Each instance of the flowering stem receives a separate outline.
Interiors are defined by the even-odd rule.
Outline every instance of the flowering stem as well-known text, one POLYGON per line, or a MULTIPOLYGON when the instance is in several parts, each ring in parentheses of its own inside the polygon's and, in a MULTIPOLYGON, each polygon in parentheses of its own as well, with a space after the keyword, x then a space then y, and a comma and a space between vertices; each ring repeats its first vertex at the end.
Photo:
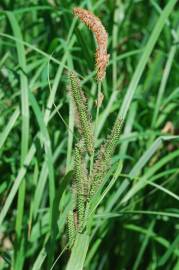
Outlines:
POLYGON ((101 87, 101 81, 98 82, 98 86, 97 101, 97 108, 96 112, 95 127, 95 132, 94 130, 95 138, 95 142, 97 138, 97 136, 96 132, 97 128, 99 115, 100 101, 101 87))
MULTIPOLYGON (((101 81, 98 82, 97 97, 97 105, 96 116, 94 128, 94 131, 95 143, 97 138, 97 132, 96 134, 97 129, 99 114, 100 104, 99 99, 100 101, 101 86, 101 81)), ((93 167, 94 159, 94 152, 91 156, 90 161, 90 175, 91 177, 93 167)))

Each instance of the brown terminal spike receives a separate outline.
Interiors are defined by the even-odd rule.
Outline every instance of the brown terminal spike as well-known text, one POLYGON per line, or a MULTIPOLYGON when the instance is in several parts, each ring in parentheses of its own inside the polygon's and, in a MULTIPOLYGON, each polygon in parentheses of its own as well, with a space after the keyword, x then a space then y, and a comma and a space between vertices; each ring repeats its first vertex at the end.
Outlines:
POLYGON ((76 15, 82 21, 91 29, 95 36, 97 41, 98 47, 96 50, 96 61, 97 73, 97 77, 98 81, 102 81, 104 79, 106 72, 106 67, 108 63, 109 59, 109 54, 107 54, 107 47, 108 39, 108 35, 104 27, 99 18, 89 11, 82 8, 77 7, 73 9, 74 15, 76 15))

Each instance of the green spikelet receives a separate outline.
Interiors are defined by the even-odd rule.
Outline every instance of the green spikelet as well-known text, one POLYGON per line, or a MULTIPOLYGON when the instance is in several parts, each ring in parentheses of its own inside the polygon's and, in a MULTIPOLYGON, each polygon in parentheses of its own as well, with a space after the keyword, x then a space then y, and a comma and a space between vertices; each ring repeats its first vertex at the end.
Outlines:
POLYGON ((82 151, 81 147, 78 143, 75 148, 74 159, 74 175, 77 191, 77 204, 78 222, 78 226, 79 230, 80 228, 83 223, 85 211, 86 202, 89 191, 90 190, 86 190, 87 184, 88 184, 88 180, 85 169, 83 164, 82 151))
POLYGON ((76 72, 70 72, 70 76, 71 90, 72 96, 74 101, 78 116, 79 120, 80 132, 82 133, 84 140, 87 152, 90 154, 88 155, 92 155, 94 151, 94 139, 92 125, 90 121, 90 119, 88 111, 86 106, 85 101, 84 95, 80 86, 80 82, 75 73, 76 72))
POLYGON ((67 222, 68 232, 69 244, 71 248, 74 242, 76 233, 75 223, 74 225, 74 220, 73 211, 69 211, 69 213, 67 217, 67 222))
POLYGON ((114 152, 116 147, 119 140, 120 134, 121 132, 122 122, 121 118, 117 118, 115 122, 111 133, 105 144, 106 145, 102 145, 99 151, 98 157, 96 161, 95 161, 91 182, 92 180, 92 185, 90 193, 90 196, 94 195, 94 194, 98 189, 100 185, 103 181, 103 179, 107 172, 109 168, 112 156, 114 152))
POLYGON ((121 118, 117 118, 115 122, 111 133, 108 140, 107 141, 104 147, 105 148, 105 152, 104 155, 106 160, 112 159, 111 158, 114 152, 118 142, 119 142, 119 139, 121 131, 122 124, 122 120, 121 118))

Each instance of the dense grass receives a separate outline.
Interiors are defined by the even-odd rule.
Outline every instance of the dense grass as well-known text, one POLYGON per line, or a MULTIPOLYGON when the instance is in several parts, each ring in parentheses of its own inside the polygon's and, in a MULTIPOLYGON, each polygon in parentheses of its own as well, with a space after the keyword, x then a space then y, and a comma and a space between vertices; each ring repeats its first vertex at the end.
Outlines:
POLYGON ((163 1, 155 0, 97 1, 45 0, 47 1, 0 0, 0 7, 0 69, 0 176, 0 269, 65 269, 66 265, 68 270, 89 269, 127 269, 132 270, 143 269, 152 270, 156 269, 179 270, 179 238, 178 234, 179 204, 179 167, 179 63, 179 4, 177 0, 163 1), (95 195, 92 201, 92 209, 84 223, 90 229, 78 235, 71 253, 68 247, 66 224, 67 215, 71 206, 71 184, 72 180, 74 144, 80 139, 76 129, 73 104, 69 96, 68 70, 75 70, 80 78, 94 124, 96 120, 96 110, 97 88, 94 55, 96 45, 92 34, 87 27, 74 18, 72 12, 73 6, 81 6, 92 11, 100 17, 109 34, 109 46, 110 60, 107 70, 106 78, 102 84, 103 100, 95 130, 97 138, 96 145, 100 145, 108 135, 117 116, 120 115, 124 120, 123 130, 108 173, 105 178, 102 192, 95 195))

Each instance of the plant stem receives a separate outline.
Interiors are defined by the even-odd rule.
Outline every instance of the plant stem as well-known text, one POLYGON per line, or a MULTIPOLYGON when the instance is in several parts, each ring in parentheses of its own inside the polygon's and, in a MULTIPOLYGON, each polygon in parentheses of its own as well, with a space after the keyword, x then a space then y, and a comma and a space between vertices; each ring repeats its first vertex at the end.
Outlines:
MULTIPOLYGON (((99 102, 101 90, 101 81, 98 82, 97 97, 97 105, 96 116, 94 128, 94 136, 95 142, 96 144, 97 137, 97 133, 96 133, 98 121, 99 116, 99 112, 100 104, 99 102)), ((94 159, 94 152, 91 156, 90 161, 90 175, 91 177, 93 167, 94 159)))

